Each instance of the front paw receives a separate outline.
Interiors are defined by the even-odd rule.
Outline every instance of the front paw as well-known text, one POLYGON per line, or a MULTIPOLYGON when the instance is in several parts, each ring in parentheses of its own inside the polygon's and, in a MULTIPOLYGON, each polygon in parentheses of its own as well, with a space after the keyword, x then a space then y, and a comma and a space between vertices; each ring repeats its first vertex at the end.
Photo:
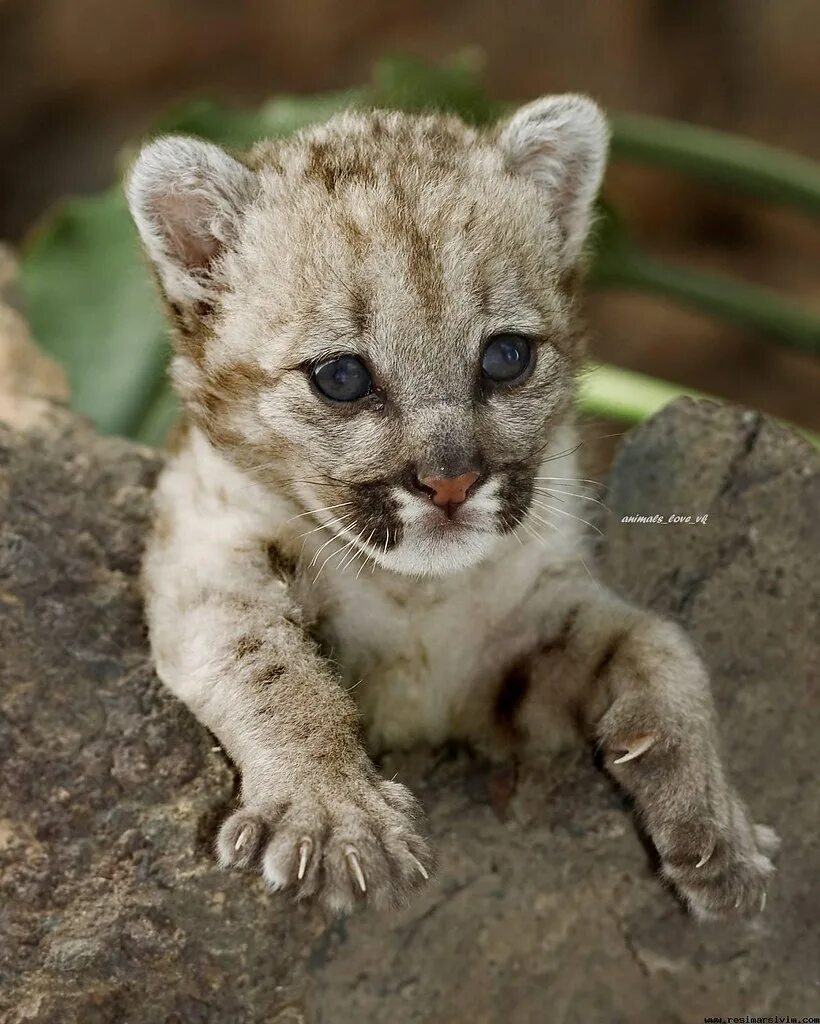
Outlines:
POLYGON ((750 915, 765 909, 767 881, 774 869, 770 858, 780 844, 775 832, 766 826, 753 824, 743 803, 728 785, 713 753, 695 731, 684 741, 666 735, 658 718, 645 715, 632 720, 613 745, 609 766, 613 775, 635 798, 650 836, 660 856, 662 873, 675 887, 696 917, 703 919, 734 915, 750 915))
POLYGON ((306 783, 303 788, 295 787, 282 799, 251 803, 240 808, 224 822, 217 839, 217 854, 223 867, 259 867, 272 890, 288 890, 296 899, 317 898, 333 913, 350 912, 357 903, 365 900, 377 906, 401 906, 430 876, 430 853, 426 842, 417 831, 418 803, 404 786, 390 781, 365 779, 336 788, 306 783))
POLYGON ((697 918, 705 919, 734 915, 748 916, 762 912, 766 904, 767 883, 774 867, 770 858, 780 844, 775 832, 767 826, 752 824, 739 800, 733 800, 728 817, 719 825, 713 820, 683 820, 664 830, 663 837, 656 839, 662 858, 662 872, 674 885, 697 918))

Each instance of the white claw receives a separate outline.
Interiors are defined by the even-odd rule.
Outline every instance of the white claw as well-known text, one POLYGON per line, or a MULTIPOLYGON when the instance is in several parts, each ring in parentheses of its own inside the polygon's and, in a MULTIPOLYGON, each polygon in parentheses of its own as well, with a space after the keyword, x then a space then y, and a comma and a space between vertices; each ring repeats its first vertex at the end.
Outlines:
POLYGON ((235 843, 235 851, 239 851, 246 843, 250 837, 252 831, 250 826, 246 825, 241 831, 235 843))
POLYGON ((300 856, 297 874, 297 879, 301 881, 304 877, 313 845, 312 841, 309 837, 305 837, 300 844, 299 851, 300 856))
POLYGON ((765 890, 762 894, 760 902, 759 911, 761 913, 763 912, 766 906, 767 898, 767 894, 765 890))
POLYGON ((744 893, 742 889, 736 900, 734 906, 735 909, 738 909, 741 905, 743 899, 744 893))
POLYGON ((347 847, 345 851, 345 855, 362 893, 367 893, 366 882, 358 857, 357 851, 352 847, 347 847))
POLYGON ((416 856, 412 854, 409 855, 417 867, 420 873, 425 880, 429 880, 429 874, 427 870, 424 866, 416 856))
POLYGON ((714 851, 714 846, 709 851, 702 856, 695 866, 696 868, 700 868, 708 862, 712 855, 714 851))
POLYGON ((653 734, 647 734, 644 736, 640 737, 632 748, 627 749, 626 753, 614 760, 613 764, 621 764, 637 758, 648 750, 656 741, 657 737, 653 734))

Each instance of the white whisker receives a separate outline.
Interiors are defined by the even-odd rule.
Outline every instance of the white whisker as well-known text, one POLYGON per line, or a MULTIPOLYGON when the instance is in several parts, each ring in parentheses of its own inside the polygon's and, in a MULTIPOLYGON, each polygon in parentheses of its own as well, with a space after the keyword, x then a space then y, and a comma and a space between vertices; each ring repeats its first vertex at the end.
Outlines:
MULTIPOLYGON (((546 539, 537 532, 528 521, 524 520, 521 525, 531 537, 539 543, 542 547, 546 545, 546 539)), ((548 526, 552 524, 544 524, 548 526)))
POLYGON ((356 536, 352 542, 352 550, 349 556, 341 562, 339 563, 337 567, 340 572, 344 571, 355 559, 359 553, 359 544, 364 534, 366 527, 363 527, 359 534, 356 536))
POLYGON ((552 497, 556 497, 560 500, 563 500, 559 495, 563 495, 593 502, 606 509, 607 507, 604 502, 594 496, 566 491, 555 491, 543 488, 535 488, 535 493, 541 494, 545 494, 552 497))
POLYGON ((601 482, 587 478, 557 477, 538 476, 533 479, 540 482, 561 482, 575 484, 588 484, 595 487, 602 486, 601 482))
POLYGON ((340 524, 349 519, 355 516, 355 512, 351 512, 339 517, 334 518, 329 521, 299 535, 299 538, 305 538, 324 529, 327 529, 340 524))
POLYGON ((287 521, 288 523, 296 519, 352 505, 353 501, 348 501, 319 508, 307 510, 291 517, 287 521))
POLYGON ((358 571, 355 578, 358 579, 369 560, 372 557, 367 549, 375 533, 375 528, 374 528, 363 545, 365 549, 365 559, 358 571))
MULTIPOLYGON (((314 555, 307 568, 312 568, 315 564, 323 550, 335 540, 340 540, 343 539, 339 537, 335 533, 331 538, 322 544, 314 555)), ((354 523, 354 529, 356 524, 354 523)))
MULTIPOLYGON (((339 550, 331 552, 322 563, 313 582, 316 584, 324 569, 329 562, 334 558, 341 555, 343 557, 348 550, 355 545, 355 539, 349 541, 339 550)), ((331 539, 336 540, 340 538, 335 537, 331 539)))
POLYGON ((554 531, 561 534, 559 527, 554 523, 530 509, 529 516, 541 525, 550 527, 554 531))
POLYGON ((587 526, 603 537, 602 531, 598 527, 582 518, 564 510, 555 507, 543 502, 533 499, 533 504, 535 504, 542 508, 547 509, 555 513, 563 515, 575 520, 587 526))

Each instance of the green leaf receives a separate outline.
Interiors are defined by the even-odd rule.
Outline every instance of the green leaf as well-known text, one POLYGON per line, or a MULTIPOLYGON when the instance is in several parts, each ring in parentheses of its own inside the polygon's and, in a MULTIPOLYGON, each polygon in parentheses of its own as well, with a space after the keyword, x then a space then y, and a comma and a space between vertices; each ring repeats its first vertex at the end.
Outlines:
POLYGON ((481 83, 481 55, 477 50, 466 50, 440 65, 430 65, 412 58, 393 58, 377 63, 373 75, 372 102, 377 106, 417 112, 431 111, 457 114, 470 124, 484 124, 493 121, 504 112, 504 105, 489 99, 481 83))
MULTIPOLYGON (((160 444, 178 411, 167 380, 168 335, 160 303, 119 186, 99 196, 68 201, 55 211, 28 241, 21 263, 21 284, 34 334, 41 346, 68 369, 74 408, 90 417, 101 432, 128 435, 149 444, 160 444)), ((172 112, 161 122, 161 130, 195 134, 227 146, 244 148, 261 138, 286 134, 312 122, 322 121, 361 97, 351 92, 306 98, 282 97, 253 112, 237 112, 213 103, 197 102, 172 112)))
POLYGON ((141 254, 122 192, 117 188, 91 199, 79 199, 62 205, 30 241, 21 264, 21 283, 34 335, 43 348, 67 368, 71 386, 73 406, 90 417, 102 432, 137 435, 146 408, 163 385, 167 352, 167 331, 154 285, 141 254))
MULTIPOLYGON (((41 345, 67 368, 72 386, 72 403, 104 432, 125 434, 153 444, 160 443, 176 414, 176 404, 166 381, 167 335, 154 284, 139 251, 136 236, 119 187, 97 197, 70 201, 58 208, 29 239, 21 263, 21 280, 34 333, 41 345)), ((342 108, 375 106, 453 112, 478 125, 503 115, 506 107, 487 98, 480 81, 480 59, 471 50, 433 68, 409 57, 378 63, 370 87, 325 95, 279 97, 252 111, 200 100, 171 109, 158 123, 155 131, 194 134, 232 148, 245 149, 261 138, 286 135, 310 123, 322 122, 342 108)), ((687 125, 646 118, 621 116, 614 118, 613 154, 669 167, 765 198, 791 203, 811 213, 820 210, 820 173, 815 163, 744 140, 687 125)), ((818 319, 766 290, 661 264, 639 250, 613 210, 606 210, 600 224, 592 282, 599 286, 635 288, 666 296, 803 349, 818 351, 818 319)), ((671 386, 611 369, 597 376, 597 391, 586 394, 587 408, 607 406, 602 388, 612 385, 609 413, 627 418, 646 414, 650 390, 656 397, 677 393, 671 386)), ((123 156, 133 157, 135 146, 123 156)))
POLYGON ((745 138, 695 125, 642 115, 617 115, 612 117, 612 156, 670 169, 765 200, 793 206, 813 216, 820 216, 820 169, 815 161, 745 138))
MULTIPOLYGON (((639 423, 656 413, 671 401, 683 397, 721 401, 721 399, 696 390, 609 365, 589 363, 578 379, 578 401, 581 411, 589 416, 604 417, 629 424, 639 423)), ((784 421, 783 425, 797 431, 816 447, 820 447, 820 436, 784 421)))

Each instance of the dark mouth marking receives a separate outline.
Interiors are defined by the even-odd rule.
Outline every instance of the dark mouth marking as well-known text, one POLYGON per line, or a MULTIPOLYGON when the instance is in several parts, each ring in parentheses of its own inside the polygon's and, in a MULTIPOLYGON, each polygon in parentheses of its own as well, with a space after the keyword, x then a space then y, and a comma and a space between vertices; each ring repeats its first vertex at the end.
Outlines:
POLYGON ((398 504, 390 493, 389 484, 381 481, 356 487, 351 496, 355 501, 355 513, 353 520, 357 525, 357 534, 361 533, 360 548, 366 543, 368 547, 383 551, 392 551, 402 542, 403 528, 399 515, 398 504))
POLYGON ((502 482, 499 492, 499 505, 498 520, 499 528, 502 533, 511 533, 528 512, 532 500, 534 483, 533 477, 535 470, 529 466, 513 468, 501 474, 502 482))

